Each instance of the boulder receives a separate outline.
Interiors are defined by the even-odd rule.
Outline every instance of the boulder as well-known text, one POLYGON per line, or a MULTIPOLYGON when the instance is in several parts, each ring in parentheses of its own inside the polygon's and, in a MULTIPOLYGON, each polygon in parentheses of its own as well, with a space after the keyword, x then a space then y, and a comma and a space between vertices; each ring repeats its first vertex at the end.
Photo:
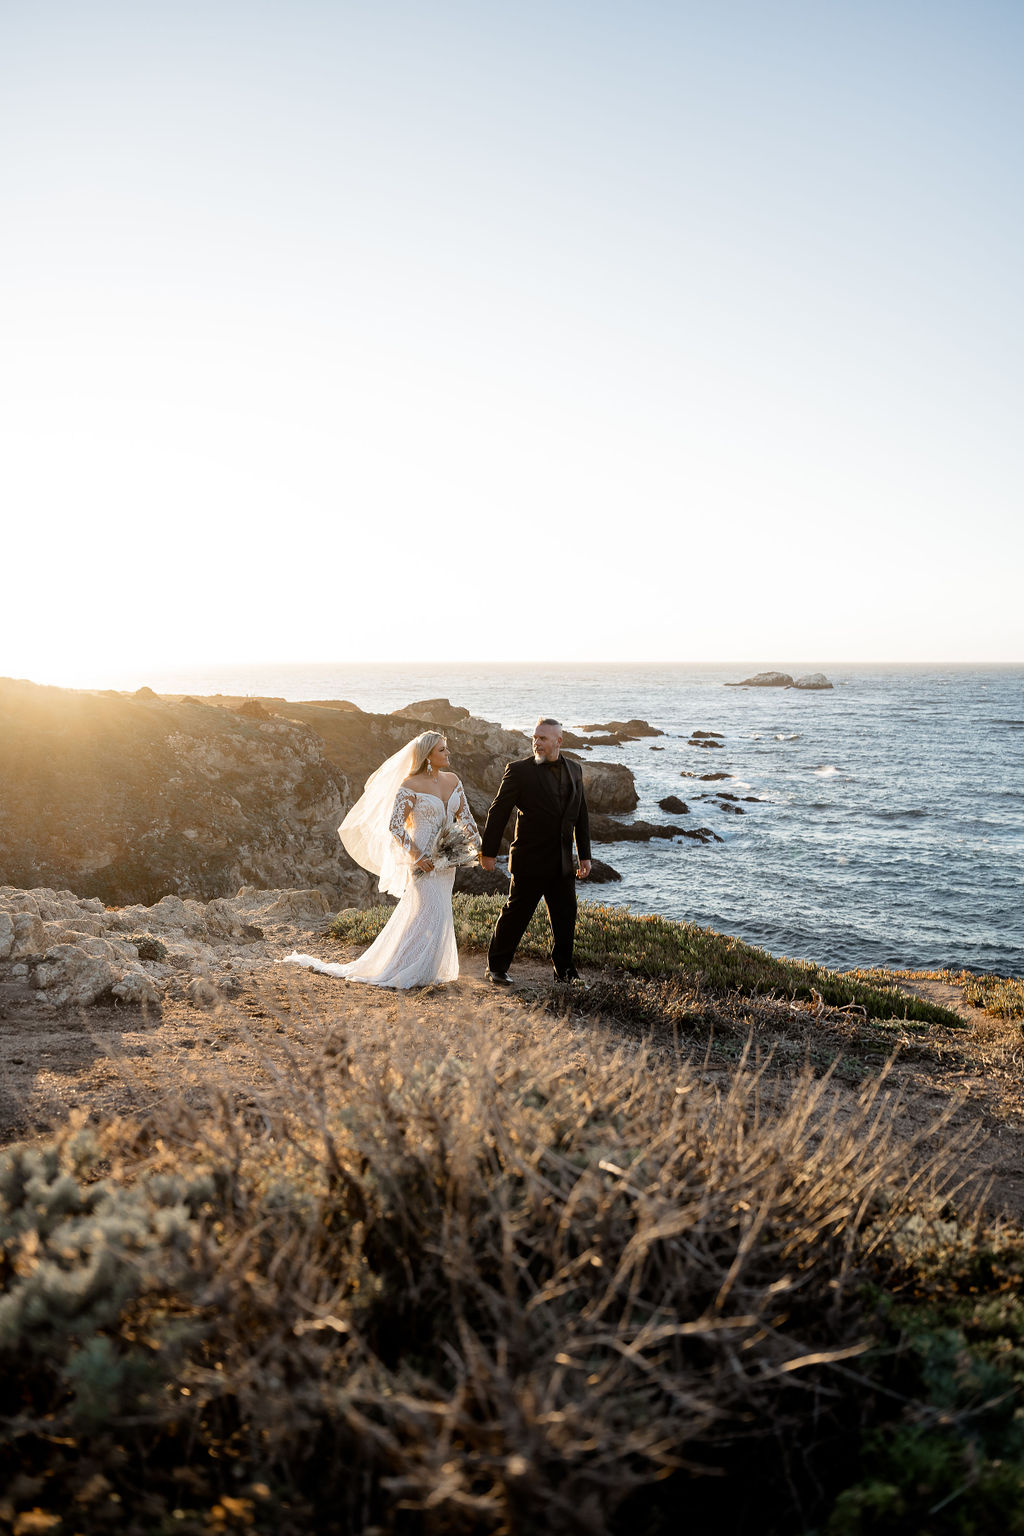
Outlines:
POLYGON ((601 843, 620 841, 638 842, 651 840, 655 838, 671 838, 681 833, 683 829, 669 824, 655 824, 642 820, 626 823, 607 816, 598 814, 590 816, 590 828, 592 839, 601 843))
POLYGON ((663 731, 653 727, 646 721, 634 718, 627 721, 612 721, 601 724, 592 724, 582 725, 579 729, 586 733, 601 731, 610 733, 624 740, 638 739, 644 737, 655 737, 665 735, 663 731))
POLYGON ((639 803, 633 773, 625 765, 586 761, 581 764, 588 811, 603 814, 633 811, 639 803))
POLYGON ((824 674, 818 673, 804 675, 794 680, 793 687, 799 689, 808 691, 825 690, 831 690, 834 686, 824 674))
POLYGON ((186 996, 193 1005, 201 1007, 214 1007, 220 999, 217 987, 209 977, 202 975, 197 975, 186 986, 186 996))
POLYGON ((773 671, 769 671, 757 674, 738 683, 727 683, 726 686, 754 687, 793 687, 793 679, 789 674, 773 671))
POLYGON ((706 739, 716 739, 720 740, 724 739, 723 733, 701 730, 696 730, 691 733, 691 740, 706 739))
POLYGON ((586 882, 581 883, 581 885, 613 883, 622 881, 622 875, 608 864, 598 859, 593 859, 590 874, 586 882))
POLYGON ((119 980, 113 983, 111 991, 120 1001, 134 1005, 150 1005, 159 1001, 160 993, 155 981, 142 970, 127 970, 119 980))
POLYGON ((5 960, 10 956, 14 948, 15 940, 15 933, 13 921, 9 913, 5 911, 0 911, 0 960, 5 960))
POLYGON ((724 749, 724 743, 720 740, 704 738, 696 736, 690 738, 688 745, 694 747, 705 749, 724 749))
POLYGON ((712 842, 724 842, 723 838, 706 826, 694 829, 681 829, 681 835, 704 844, 712 842))
POLYGON ((448 699, 441 698, 416 702, 391 712, 399 718, 427 722, 436 726, 450 726, 471 718, 470 711, 464 707, 452 705, 448 699))
POLYGON ((295 922, 328 915, 333 908, 323 893, 317 890, 287 890, 275 894, 276 899, 263 909, 261 915, 263 920, 269 922, 295 922))
POLYGON ((12 958, 27 954, 41 952, 46 946, 46 932, 44 924, 37 912, 31 911, 14 912, 12 919, 13 943, 10 953, 12 958))
POLYGON ((659 808, 668 813, 677 815, 688 814, 689 808, 678 796, 670 795, 658 801, 659 808))
POLYGON ((456 892, 475 895, 487 895, 494 894, 507 895, 510 883, 508 872, 500 866, 489 872, 478 865, 459 867, 456 872, 454 888, 456 892))
POLYGON ((48 949, 33 971, 33 979, 44 1000, 58 1007, 68 1005, 87 1006, 110 991, 114 983, 120 979, 110 960, 85 952, 79 945, 59 944, 48 949))

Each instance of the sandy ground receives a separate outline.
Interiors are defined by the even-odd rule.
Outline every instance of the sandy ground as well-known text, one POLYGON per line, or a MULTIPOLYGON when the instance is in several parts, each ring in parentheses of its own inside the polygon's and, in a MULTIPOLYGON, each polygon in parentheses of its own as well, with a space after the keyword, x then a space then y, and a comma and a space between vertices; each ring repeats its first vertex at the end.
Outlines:
MULTIPOLYGON (((150 1009, 127 1006, 58 1010, 38 1003, 28 990, 7 986, 0 997, 0 1142, 39 1137, 79 1108, 97 1120, 139 1112, 179 1095, 201 1101, 212 1078, 222 1077, 237 1088, 265 1086, 283 1042, 337 1008, 340 987, 352 998, 353 987, 297 967, 269 964, 240 978, 235 996, 207 1008, 173 997, 150 1009)), ((966 1005, 958 989, 934 982, 909 982, 906 988, 960 1013, 967 1026, 956 1046, 937 1060, 912 1053, 893 1067, 893 1081, 904 1091, 899 1117, 909 1134, 951 1108, 950 1136, 974 1130, 978 1140, 964 1155, 963 1172, 973 1189, 987 1188, 987 1208, 1024 1223, 1024 1050, 1017 1030, 966 1005)), ((466 954, 458 982, 416 993, 417 1016, 450 1020, 454 1008, 487 1009, 498 1026, 505 1017, 512 1023, 547 994, 551 973, 547 964, 520 959, 515 966, 515 990, 497 990, 485 980, 483 955, 466 954)), ((271 933, 282 955, 294 947, 330 960, 350 959, 359 951, 327 937, 323 923, 279 927, 271 933)), ((360 1014, 385 1030, 400 1008, 395 992, 360 986, 360 1014)), ((853 1095, 857 1088, 836 1078, 833 1093, 853 1095)), ((593 1018, 577 1010, 579 1029, 593 1029, 593 1018)), ((730 1069, 727 1063, 711 1062, 706 1069, 713 1075, 730 1069)), ((635 1039, 635 1026, 623 1032, 635 1039)))

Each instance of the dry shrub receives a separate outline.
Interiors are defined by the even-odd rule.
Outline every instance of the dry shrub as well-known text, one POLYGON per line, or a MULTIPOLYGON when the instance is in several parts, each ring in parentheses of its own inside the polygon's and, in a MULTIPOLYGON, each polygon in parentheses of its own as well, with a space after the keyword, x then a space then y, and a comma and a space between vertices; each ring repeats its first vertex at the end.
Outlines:
MULTIPOLYGON (((675 1513, 705 1508, 737 1530, 771 1529, 765 1501, 796 1512, 848 1424, 849 1408, 837 1371, 864 1348, 872 1325, 862 1282, 885 1269, 890 1238, 929 1207, 960 1149, 920 1134, 909 1142, 894 1133, 894 1103, 880 1077, 842 1107, 809 1073, 782 1093, 750 1057, 715 1079, 680 1051, 658 1051, 543 1015, 457 1014, 427 1025, 411 999, 382 1016, 343 1002, 329 1021, 293 1009, 264 1093, 211 1081, 138 1123, 110 1126, 102 1139, 106 1192, 171 1207, 182 1180, 165 1289, 154 1283, 151 1237, 144 1283, 87 1337, 36 1316, 30 1349, 9 1338, 4 1363, 19 1379, 21 1446, 63 1435, 67 1488, 79 1464, 117 1484, 124 1514, 183 1506, 174 1528, 189 1531, 190 1512, 253 1485, 243 1522, 270 1531, 600 1533, 656 1528, 675 1513), (136 1447, 145 1438, 150 1472, 142 1483, 108 1447, 136 1447), (101 1432, 96 1409, 114 1355, 125 1362, 101 1432)), ((22 1217, 12 1277, 93 1262, 86 1245, 62 1259, 59 1221, 27 1244, 22 1217)), ((66 1157, 71 1133, 58 1144, 53 1178, 71 1177, 66 1157)), ((76 1529, 98 1529, 79 1508, 76 1529)))

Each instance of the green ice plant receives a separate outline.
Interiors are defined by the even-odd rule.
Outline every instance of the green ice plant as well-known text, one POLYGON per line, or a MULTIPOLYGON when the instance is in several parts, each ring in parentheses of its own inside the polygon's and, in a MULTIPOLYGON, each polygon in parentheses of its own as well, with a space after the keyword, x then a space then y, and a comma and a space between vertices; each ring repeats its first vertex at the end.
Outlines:
MULTIPOLYGON (((580 903, 575 954, 580 965, 649 978, 688 976, 709 993, 723 995, 732 992, 807 1001, 820 1000, 825 1006, 852 1007, 873 1018, 961 1027, 961 1019, 943 1007, 909 996, 888 981, 866 982, 805 961, 776 958, 763 949, 697 925, 590 902, 580 903)), ((485 950, 501 903, 501 897, 456 894, 453 905, 457 940, 461 950, 485 950)), ((390 915, 391 908, 377 907, 364 911, 345 909, 333 921, 330 932, 339 940, 365 945, 375 938, 390 915)), ((518 950, 525 957, 547 959, 552 941, 545 913, 537 910, 518 950)))
POLYGON ((161 1174, 130 1187, 97 1177, 98 1148, 90 1133, 82 1132, 40 1148, 13 1146, 0 1159, 0 1371, 31 1358, 38 1362, 37 1381, 51 1380, 58 1401, 70 1395, 72 1420, 80 1424, 99 1423, 140 1406, 140 1398, 158 1385, 156 1339, 144 1347, 121 1336, 123 1317, 140 1298, 186 1272, 199 1204, 209 1195, 210 1183, 203 1175, 189 1180, 161 1174))

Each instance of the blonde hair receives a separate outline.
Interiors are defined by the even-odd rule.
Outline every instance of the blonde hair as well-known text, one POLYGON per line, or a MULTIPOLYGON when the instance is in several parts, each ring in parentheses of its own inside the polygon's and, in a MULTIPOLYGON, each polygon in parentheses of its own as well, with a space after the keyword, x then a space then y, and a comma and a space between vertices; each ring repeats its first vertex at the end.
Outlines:
POLYGON ((423 772, 430 754, 438 744, 446 740, 443 733, 432 731, 422 733, 414 743, 413 767, 409 776, 414 776, 423 772))

